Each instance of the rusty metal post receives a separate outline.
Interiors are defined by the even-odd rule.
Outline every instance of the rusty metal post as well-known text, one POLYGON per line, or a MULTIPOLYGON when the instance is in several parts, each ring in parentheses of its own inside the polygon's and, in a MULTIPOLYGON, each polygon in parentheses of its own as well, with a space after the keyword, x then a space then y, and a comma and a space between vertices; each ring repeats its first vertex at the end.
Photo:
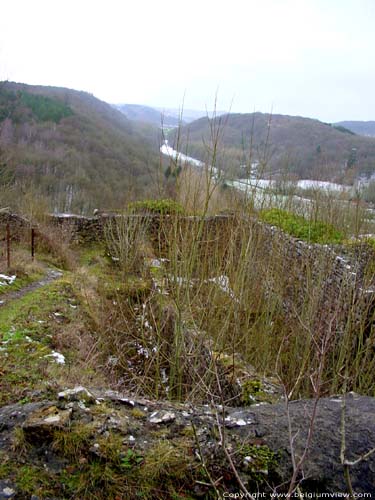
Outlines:
POLYGON ((9 222, 6 227, 6 245, 7 263, 7 267, 9 270, 10 266, 10 227, 9 222))
POLYGON ((34 261, 35 249, 35 230, 33 227, 31 230, 31 255, 32 261, 34 261))

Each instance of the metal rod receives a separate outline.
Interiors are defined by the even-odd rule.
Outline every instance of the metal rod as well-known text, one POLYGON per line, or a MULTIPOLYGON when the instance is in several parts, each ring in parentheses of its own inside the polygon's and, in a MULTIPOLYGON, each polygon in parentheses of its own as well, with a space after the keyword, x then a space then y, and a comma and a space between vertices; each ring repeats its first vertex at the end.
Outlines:
POLYGON ((6 227, 6 246, 7 260, 7 264, 8 270, 10 267, 10 227, 9 222, 6 227))
POLYGON ((31 230, 31 257, 34 262, 35 248, 35 230, 33 227, 31 230))

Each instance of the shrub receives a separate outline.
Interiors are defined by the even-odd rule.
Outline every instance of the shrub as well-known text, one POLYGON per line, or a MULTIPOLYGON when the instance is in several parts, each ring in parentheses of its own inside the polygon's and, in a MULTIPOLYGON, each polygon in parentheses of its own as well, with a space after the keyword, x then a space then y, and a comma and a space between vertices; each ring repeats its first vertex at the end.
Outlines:
POLYGON ((158 200, 144 200, 131 203, 127 206, 129 210, 134 213, 151 213, 163 215, 183 214, 184 210, 182 206, 177 202, 171 199, 160 199, 158 200))

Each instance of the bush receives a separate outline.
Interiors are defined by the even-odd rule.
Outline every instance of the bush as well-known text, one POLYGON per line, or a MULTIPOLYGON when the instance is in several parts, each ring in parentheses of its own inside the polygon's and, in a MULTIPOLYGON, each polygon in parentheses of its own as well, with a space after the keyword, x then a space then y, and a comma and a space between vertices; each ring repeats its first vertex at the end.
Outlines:
POLYGON ((278 227, 287 233, 299 239, 313 243, 328 244, 337 244, 342 243, 344 237, 342 233, 329 224, 319 221, 310 221, 301 216, 299 216, 290 212, 274 208, 261 211, 260 214, 260 218, 265 222, 274 225, 278 227))
POLYGON ((183 207, 177 202, 173 200, 169 199, 162 199, 158 200, 146 200, 130 203, 127 208, 133 213, 150 213, 164 215, 181 214, 185 213, 183 207))

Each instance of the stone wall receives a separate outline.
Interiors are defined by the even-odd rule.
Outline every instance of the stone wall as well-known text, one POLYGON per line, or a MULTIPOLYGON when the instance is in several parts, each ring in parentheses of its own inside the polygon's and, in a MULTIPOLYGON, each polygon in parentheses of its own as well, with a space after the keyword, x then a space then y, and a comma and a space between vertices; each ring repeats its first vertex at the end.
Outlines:
MULTIPOLYGON (((248 226, 249 234, 255 234, 263 239, 264 243, 263 251, 284 267, 286 274, 290 274, 295 268, 299 269, 297 279, 303 284, 303 274, 308 270, 317 278, 324 275, 326 290, 335 293, 345 284, 355 283, 357 287, 366 287, 366 292, 370 292, 371 286, 375 284, 374 277, 365 276, 367 267, 375 258, 374 250, 365 245, 356 245, 351 249, 347 247, 310 244, 292 237, 284 233, 277 228, 258 221, 249 217, 244 224, 248 226)), ((235 216, 227 215, 209 216, 202 219, 198 217, 180 217, 176 226, 174 217, 153 215, 106 215, 91 217, 87 217, 75 215, 51 215, 50 220, 53 225, 67 229, 73 240, 83 243, 93 242, 103 239, 106 225, 111 224, 115 221, 142 221, 156 250, 162 250, 166 248, 172 230, 176 234, 172 235, 181 240, 189 232, 197 232, 200 224, 203 225, 200 238, 201 242, 212 247, 217 246, 221 239, 232 237, 238 237, 234 230, 238 220, 235 216)))
POLYGON ((19 240, 25 237, 29 231, 31 227, 30 222, 25 218, 17 214, 13 214, 6 210, 0 210, 0 240, 3 242, 6 238, 7 225, 9 225, 11 239, 15 240, 19 240))
MULTIPOLYGON (((106 228, 113 224, 143 224, 156 255, 163 256, 168 255, 168 242, 173 240, 182 246, 191 234, 199 234, 197 249, 202 261, 208 261, 211 254, 216 259, 225 260, 230 242, 238 240, 238 246, 241 238, 250 238, 259 245, 258 256, 267 267, 268 286, 270 293, 275 292, 282 298, 283 304, 289 314, 298 314, 306 301, 314 299, 316 309, 320 310, 319 325, 326 325, 336 316, 334 327, 336 330, 344 327, 342 318, 347 318, 350 310, 355 310, 357 317, 366 322, 360 328, 370 330, 374 322, 375 294, 374 266, 375 260, 374 250, 364 245, 354 245, 351 250, 345 247, 310 244, 296 239, 273 227, 251 218, 241 221, 241 229, 237 231, 239 218, 231 215, 220 215, 203 218, 197 217, 176 217, 144 214, 123 216, 107 214, 91 217, 64 215, 50 215, 50 223, 61 230, 61 234, 78 243, 86 243, 102 240, 105 236, 106 228), (310 295, 317 294, 315 298, 310 295)), ((5 226, 9 222, 13 237, 31 227, 30 223, 20 216, 8 213, 0 213, 0 230, 5 235, 5 226)))

